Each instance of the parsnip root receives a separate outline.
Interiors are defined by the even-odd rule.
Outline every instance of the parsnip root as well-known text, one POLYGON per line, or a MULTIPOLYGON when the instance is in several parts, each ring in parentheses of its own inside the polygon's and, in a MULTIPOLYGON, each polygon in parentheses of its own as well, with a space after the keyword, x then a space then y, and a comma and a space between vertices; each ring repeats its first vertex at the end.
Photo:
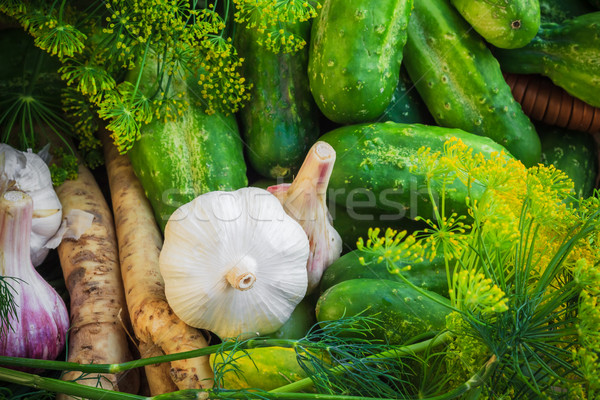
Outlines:
MULTIPOLYGON (((119 154, 106 131, 102 135, 116 226, 122 273, 128 307, 135 337, 146 346, 156 345, 166 354, 197 349, 207 346, 207 342, 200 331, 187 325, 176 316, 168 305, 164 292, 164 282, 160 274, 158 261, 162 243, 162 237, 150 205, 127 157, 119 154)), ((179 389, 202 388, 213 387, 213 375, 208 356, 191 359, 171 362, 170 374, 173 381, 179 389)))
MULTIPOLYGON (((68 180, 56 189, 65 215, 76 209, 91 213, 94 217, 91 227, 77 240, 64 239, 57 249, 66 284, 70 297, 70 323, 68 354, 68 361, 87 364, 121 363, 132 359, 124 326, 127 321, 127 314, 112 215, 107 203, 91 172, 86 167, 79 165, 79 177, 75 180, 68 180)), ((119 375, 107 374, 82 374, 76 371, 67 372, 63 375, 62 380, 76 380, 80 384, 133 393, 137 393, 139 382, 138 372, 134 370, 119 375)), ((59 395, 57 399, 69 399, 64 395, 59 395)))

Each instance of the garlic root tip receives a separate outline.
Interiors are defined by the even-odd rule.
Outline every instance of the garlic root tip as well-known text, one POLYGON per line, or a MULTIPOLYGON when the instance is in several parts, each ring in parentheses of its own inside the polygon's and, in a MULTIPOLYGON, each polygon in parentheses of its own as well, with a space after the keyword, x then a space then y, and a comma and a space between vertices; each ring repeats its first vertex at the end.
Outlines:
POLYGON ((242 268, 236 267, 232 267, 228 272, 225 277, 228 283, 235 289, 243 291, 252 288, 256 280, 256 276, 252 272, 243 270, 242 268))
POLYGON ((335 151, 332 146, 328 143, 320 141, 315 145, 315 149, 314 149, 316 156, 320 158, 321 159, 326 159, 331 157, 335 155, 335 151))

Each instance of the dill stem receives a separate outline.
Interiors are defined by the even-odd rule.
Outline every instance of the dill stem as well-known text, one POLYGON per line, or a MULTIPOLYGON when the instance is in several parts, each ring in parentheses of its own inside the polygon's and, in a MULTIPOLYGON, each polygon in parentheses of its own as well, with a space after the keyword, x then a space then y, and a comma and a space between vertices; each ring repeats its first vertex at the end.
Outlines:
POLYGON ((247 349, 272 346, 291 347, 297 342, 296 340, 276 339, 251 339, 241 344, 237 344, 234 342, 227 342, 199 349, 159 356, 145 358, 116 364, 81 364, 73 362, 34 359, 28 358, 0 356, 0 365, 15 367, 31 367, 49 370, 78 371, 86 373, 109 373, 114 374, 132 369, 154 364, 186 359, 209 355, 221 351, 227 351, 236 348, 242 348, 247 349))
MULTIPOLYGON (((402 346, 398 346, 377 354, 366 357, 363 360, 384 358, 409 356, 426 350, 426 349, 440 345, 448 341, 451 337, 450 332, 445 332, 431 339, 410 345, 402 346)), ((270 393, 281 393, 298 392, 310 388, 313 384, 313 380, 309 377, 297 381, 277 388, 270 391, 270 393)), ((330 373, 338 375, 348 370, 353 365, 339 365, 328 370, 330 373)))
POLYGON ((150 40, 148 39, 147 41, 142 60, 140 67, 140 71, 137 77, 135 87, 132 96, 132 100, 136 98, 135 97, 139 88, 141 81, 142 76, 142 72, 144 69, 148 52, 149 50, 150 40))
POLYGON ((246 391, 232 391, 222 390, 216 391, 197 389, 191 389, 172 392, 150 397, 98 388, 79 384, 75 382, 63 381, 53 378, 42 377, 38 375, 8 369, 0 367, 0 379, 12 383, 57 393, 61 393, 93 400, 186 400, 209 399, 241 399, 258 398, 280 400, 310 400, 314 399, 329 400, 385 400, 387 399, 340 395, 334 395, 310 393, 274 393, 257 391, 256 396, 252 396, 246 391))
POLYGON ((110 400, 143 400, 147 398, 142 396, 112 391, 105 389, 82 385, 74 382, 63 381, 53 378, 42 377, 38 375, 23 372, 0 367, 0 379, 7 382, 57 393, 63 393, 84 398, 110 400))

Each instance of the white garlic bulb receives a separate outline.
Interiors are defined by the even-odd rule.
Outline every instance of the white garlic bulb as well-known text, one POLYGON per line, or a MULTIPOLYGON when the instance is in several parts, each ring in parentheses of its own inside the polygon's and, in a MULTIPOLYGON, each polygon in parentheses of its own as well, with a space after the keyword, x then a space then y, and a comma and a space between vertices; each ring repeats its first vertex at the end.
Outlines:
POLYGON ((246 337, 274 332, 285 323, 298 303, 302 300, 306 292, 308 282, 306 266, 309 253, 309 244, 307 236, 301 226, 286 214, 277 198, 264 189, 249 187, 230 192, 216 191, 202 194, 193 201, 182 206, 170 217, 165 229, 165 240, 159 258, 160 270, 165 282, 165 293, 169 304, 177 316, 190 326, 209 330, 221 338, 246 337))
POLYGON ((62 222, 62 206, 53 186, 49 168, 40 156, 30 151, 24 152, 19 151, 4 143, 0 143, 0 154, 4 153, 4 173, 9 180, 13 181, 16 188, 28 194, 33 199, 33 218, 31 232, 31 260, 34 266, 40 265, 49 252, 48 242, 57 232, 62 222))

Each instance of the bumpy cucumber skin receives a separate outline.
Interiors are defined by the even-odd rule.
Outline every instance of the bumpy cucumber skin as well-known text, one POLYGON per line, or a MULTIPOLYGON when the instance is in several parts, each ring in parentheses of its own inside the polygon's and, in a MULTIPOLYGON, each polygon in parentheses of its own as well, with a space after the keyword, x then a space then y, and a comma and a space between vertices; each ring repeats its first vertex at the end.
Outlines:
POLYGON ((576 197, 589 197, 592 193, 595 187, 596 178, 598 171, 598 161, 595 141, 591 135, 585 133, 572 131, 555 126, 551 126, 539 124, 536 125, 542 141, 542 163, 546 165, 553 165, 558 169, 566 173, 573 182, 576 197))
MULTIPOLYGON (((430 219, 434 216, 424 177, 413 173, 409 170, 412 165, 411 157, 415 156, 421 146, 429 147, 433 152, 442 150, 445 142, 453 137, 459 138, 476 153, 480 152, 488 156, 494 152, 507 151, 502 146, 488 138, 479 136, 456 129, 416 124, 407 124, 387 122, 350 125, 338 128, 323 135, 320 139, 332 145, 338 155, 329 182, 329 199, 343 206, 359 206, 364 213, 369 210, 377 215, 384 213, 391 218, 405 217, 414 219, 418 216, 430 219)), ((457 180, 446 188, 446 213, 456 212, 460 215, 467 215, 466 198, 468 194, 464 185, 457 180)), ((477 198, 482 192, 475 184, 470 197, 477 198)), ((435 193, 439 193, 439 183, 434 181, 431 187, 435 193)))
MULTIPOLYGON (((342 256, 328 267, 321 278, 320 289, 323 292, 338 283, 353 279, 383 279, 400 282, 404 282, 402 278, 397 274, 389 273, 385 262, 377 263, 377 257, 371 254, 358 250, 354 250, 342 256), (359 257, 363 257, 365 261, 368 265, 362 265, 359 257)), ((416 286, 436 293, 446 297, 448 296, 448 283, 444 261, 443 257, 438 256, 431 260, 426 259, 420 262, 407 263, 397 262, 396 266, 401 269, 409 265, 412 267, 408 270, 400 272, 405 278, 416 286)))
POLYGON ((484 42, 454 8, 444 0, 420 0, 415 2, 408 29, 408 38, 404 51, 404 64, 412 80, 438 125, 457 128, 476 134, 489 137, 501 144, 527 167, 539 163, 541 153, 541 143, 532 123, 515 100, 509 87, 503 77, 498 63, 484 42))
MULTIPOLYGON (((262 176, 274 178, 291 176, 297 172, 309 148, 319 137, 319 111, 310 93, 307 74, 308 46, 292 54, 284 53, 275 54, 256 42, 260 35, 256 30, 237 25, 235 42, 240 56, 244 58, 242 75, 252 84, 250 101, 240 110, 240 125, 243 136, 248 147, 246 154, 250 165, 262 176)), ((288 28, 298 36, 309 38, 310 23, 294 24, 288 28)))
MULTIPOLYGON (((249 354, 246 357, 242 352, 232 355, 235 359, 233 363, 237 368, 237 373, 230 368, 224 375, 222 383, 225 389, 240 389, 249 388, 266 390, 270 390, 307 377, 305 372, 298 363, 295 350, 291 348, 273 347, 267 347, 244 350, 249 354)), ((225 361, 230 352, 224 352, 222 358, 213 354, 210 357, 211 366, 225 361)))
POLYGON ((543 24, 537 36, 525 47, 511 50, 497 49, 495 54, 505 71, 513 73, 526 74, 540 74, 549 77, 556 85, 561 87, 573 96, 595 107, 600 107, 600 65, 599 58, 600 38, 600 10, 573 18, 560 23, 553 23, 543 24))
POLYGON ((487 42, 500 48, 518 48, 524 46, 532 40, 536 35, 541 23, 540 5, 538 0, 450 0, 459 12, 487 42))
POLYGON ((561 0, 540 0, 541 24, 551 22, 562 23, 564 20, 595 11, 586 0, 571 0, 567 1, 561 0))
POLYGON ((318 16, 313 23, 310 45, 308 72, 311 92, 319 108, 329 120, 342 124, 372 121, 381 115, 389 104, 398 83, 400 67, 402 60, 408 22, 411 12, 412 0, 380 0, 375 3, 369 0, 325 0, 318 16))
POLYGON ((380 321, 380 325, 371 331, 373 339, 377 339, 394 344, 401 344, 418 335, 445 329, 445 321, 450 309, 445 305, 449 305, 449 300, 432 292, 428 295, 435 297, 437 301, 430 299, 404 283, 387 280, 375 279, 353 279, 338 283, 327 290, 322 294, 317 303, 316 310, 317 320, 323 325, 325 321, 337 320, 343 317, 349 317, 359 315, 376 318, 380 321))
POLYGON ((433 119, 427 108, 410 79, 404 67, 400 68, 400 77, 398 85, 392 96, 390 103, 381 117, 377 118, 377 122, 384 122, 389 121, 405 123, 412 123, 433 124, 433 119))
MULTIPOLYGON (((190 105, 179 118, 165 122, 156 119, 140 128, 141 137, 127 153, 137 176, 153 209, 159 227, 163 230, 171 214, 179 207, 203 193, 218 190, 234 190, 247 186, 246 166, 243 153, 243 147, 236 119, 233 115, 226 116, 219 113, 207 115, 200 106, 195 105, 196 99, 185 93, 190 105)), ((144 93, 150 93, 150 86, 157 80, 154 63, 149 62, 142 77, 140 89, 144 93)), ((185 81, 174 82, 178 90, 183 90, 187 87, 195 87, 196 83, 192 77, 185 81)))

